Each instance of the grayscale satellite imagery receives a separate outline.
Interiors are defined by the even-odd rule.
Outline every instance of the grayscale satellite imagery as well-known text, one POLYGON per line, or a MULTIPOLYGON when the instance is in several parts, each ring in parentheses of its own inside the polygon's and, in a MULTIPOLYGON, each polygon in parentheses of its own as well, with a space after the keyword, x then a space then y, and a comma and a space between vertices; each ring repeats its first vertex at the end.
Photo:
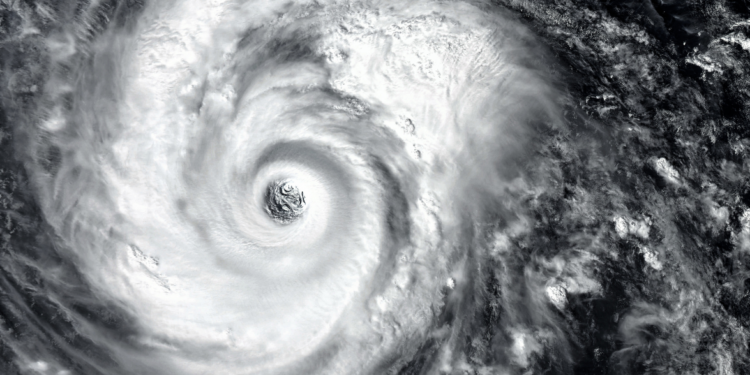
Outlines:
POLYGON ((750 375, 750 0, 0 0, 0 375, 750 375))

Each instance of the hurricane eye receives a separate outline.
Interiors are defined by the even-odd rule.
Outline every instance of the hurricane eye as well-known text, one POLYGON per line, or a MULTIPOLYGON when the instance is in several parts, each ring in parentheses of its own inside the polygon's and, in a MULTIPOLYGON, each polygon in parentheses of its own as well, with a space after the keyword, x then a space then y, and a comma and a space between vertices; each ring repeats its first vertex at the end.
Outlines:
POLYGON ((273 181, 267 188, 265 198, 265 211, 273 220, 280 224, 289 224, 297 220, 304 213, 307 206, 303 191, 291 181, 273 181))

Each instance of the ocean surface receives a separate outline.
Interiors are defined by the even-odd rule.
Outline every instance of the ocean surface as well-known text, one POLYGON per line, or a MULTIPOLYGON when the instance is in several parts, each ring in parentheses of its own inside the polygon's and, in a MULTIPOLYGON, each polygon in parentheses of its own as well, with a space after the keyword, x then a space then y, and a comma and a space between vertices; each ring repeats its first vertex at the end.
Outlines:
POLYGON ((351 1, 187 0, 0 0, 0 374, 79 375, 293 375, 717 374, 750 375, 750 3, 746 0, 351 1))

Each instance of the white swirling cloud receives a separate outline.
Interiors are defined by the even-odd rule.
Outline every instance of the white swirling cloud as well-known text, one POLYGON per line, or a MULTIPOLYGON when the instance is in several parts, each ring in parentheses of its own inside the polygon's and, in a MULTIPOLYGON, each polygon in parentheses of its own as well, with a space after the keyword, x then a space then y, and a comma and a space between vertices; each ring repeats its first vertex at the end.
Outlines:
POLYGON ((45 129, 67 156, 56 178, 37 177, 43 189, 45 214, 69 246, 98 293, 115 300, 138 318, 139 334, 134 340, 148 351, 136 350, 100 337, 133 369, 171 373, 355 373, 372 371, 432 333, 430 324, 443 302, 445 285, 460 292, 467 255, 486 250, 473 246, 476 222, 502 200, 503 187, 510 184, 514 161, 526 155, 535 126, 558 126, 554 91, 542 69, 543 55, 532 50, 533 38, 511 18, 480 3, 442 2, 276 2, 204 0, 163 2, 147 7, 137 28, 126 33, 109 33, 94 45, 92 78, 68 88, 86 102, 73 114, 61 110, 62 98, 52 107, 45 129), (270 218, 265 206, 268 185, 276 181, 292 181, 304 193, 307 208, 296 220, 283 225, 270 218))

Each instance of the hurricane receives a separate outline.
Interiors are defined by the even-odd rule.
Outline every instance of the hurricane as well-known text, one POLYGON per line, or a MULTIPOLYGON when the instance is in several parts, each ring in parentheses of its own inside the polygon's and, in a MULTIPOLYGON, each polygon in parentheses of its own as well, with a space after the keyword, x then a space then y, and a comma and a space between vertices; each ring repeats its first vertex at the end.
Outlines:
POLYGON ((750 11, 743 2, 669 2, 370 0, 366 1, 176 0, 28 1, 0 3, 2 220, 4 224, 0 268, 0 371, 10 374, 740 374, 750 372, 750 270, 750 190, 749 127, 750 11))

